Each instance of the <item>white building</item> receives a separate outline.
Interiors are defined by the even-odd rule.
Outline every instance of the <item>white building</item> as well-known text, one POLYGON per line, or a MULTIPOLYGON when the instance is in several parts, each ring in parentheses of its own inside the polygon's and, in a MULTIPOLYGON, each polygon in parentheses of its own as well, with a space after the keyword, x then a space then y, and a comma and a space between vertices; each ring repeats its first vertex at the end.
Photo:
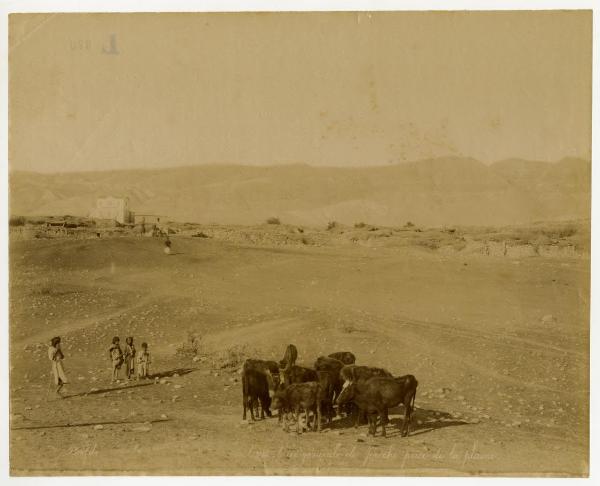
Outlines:
POLYGON ((108 196, 110 197, 100 198, 96 200, 96 207, 91 210, 90 215, 91 218, 100 219, 107 219, 114 220, 122 224, 129 223, 133 220, 133 212, 129 210, 129 203, 128 198, 116 198, 108 196))

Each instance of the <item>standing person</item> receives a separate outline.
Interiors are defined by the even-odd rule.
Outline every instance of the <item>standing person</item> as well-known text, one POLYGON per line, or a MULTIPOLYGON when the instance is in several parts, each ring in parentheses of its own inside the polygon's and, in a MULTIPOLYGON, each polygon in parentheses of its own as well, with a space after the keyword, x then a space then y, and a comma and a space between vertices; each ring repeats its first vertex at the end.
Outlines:
POLYGON ((109 349, 109 352, 112 364, 112 376, 111 383, 119 381, 119 371, 124 361, 123 357, 123 353, 119 343, 121 342, 118 336, 114 336, 112 340, 112 344, 109 349))
POLYGON ((60 392, 64 384, 68 383, 62 361, 64 359, 64 355, 62 352, 60 343, 61 341, 61 337, 55 337, 51 339, 51 344, 48 350, 48 356, 52 363, 52 371, 54 376, 54 380, 56 387, 56 395, 62 396, 60 392))
POLYGON ((137 379, 149 377, 149 366, 151 362, 150 355, 148 351, 148 346, 146 342, 141 343, 141 352, 138 354, 136 366, 137 370, 137 379))
POLYGON ((134 366, 135 361, 136 351, 133 341, 133 337, 126 337, 126 344, 124 354, 124 359, 126 374, 126 379, 129 380, 133 378, 134 374, 134 366))
POLYGON ((164 250, 165 254, 170 254, 171 250, 171 240, 169 239, 168 232, 166 237, 164 250))

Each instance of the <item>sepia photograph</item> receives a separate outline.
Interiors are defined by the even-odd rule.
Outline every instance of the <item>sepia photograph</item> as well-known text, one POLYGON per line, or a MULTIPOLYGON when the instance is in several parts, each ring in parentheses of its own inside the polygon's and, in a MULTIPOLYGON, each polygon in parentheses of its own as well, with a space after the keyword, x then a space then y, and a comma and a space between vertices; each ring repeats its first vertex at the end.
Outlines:
POLYGON ((590 471, 590 360, 593 11, 551 10, 132 12, 16 12, 8 14, 8 229, 7 360, 9 364, 8 458, 10 476, 464 476, 588 478, 590 471))

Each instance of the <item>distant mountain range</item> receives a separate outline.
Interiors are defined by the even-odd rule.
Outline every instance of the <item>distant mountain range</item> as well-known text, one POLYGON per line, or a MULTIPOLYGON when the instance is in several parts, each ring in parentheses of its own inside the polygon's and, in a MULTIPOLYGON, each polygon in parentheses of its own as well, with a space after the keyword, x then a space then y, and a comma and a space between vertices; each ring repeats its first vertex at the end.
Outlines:
POLYGON ((209 165, 163 169, 49 174, 10 172, 10 215, 88 215, 97 198, 105 196, 129 197, 130 208, 138 213, 162 215, 174 221, 203 223, 250 224, 263 223, 268 217, 278 217, 282 223, 320 225, 333 220, 348 224, 359 222, 383 225, 404 225, 408 220, 418 225, 436 226, 453 224, 474 225, 502 225, 557 220, 590 218, 591 162, 578 159, 564 159, 555 163, 511 159, 487 165, 470 158, 447 157, 388 166, 361 168, 324 168, 300 164, 265 167, 209 165))

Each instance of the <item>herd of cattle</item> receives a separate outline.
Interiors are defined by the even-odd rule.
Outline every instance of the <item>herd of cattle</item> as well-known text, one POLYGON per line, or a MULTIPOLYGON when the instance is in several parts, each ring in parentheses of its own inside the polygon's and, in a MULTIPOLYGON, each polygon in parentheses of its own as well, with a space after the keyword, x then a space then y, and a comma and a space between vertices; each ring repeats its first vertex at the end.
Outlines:
POLYGON ((298 355, 296 347, 292 344, 287 347, 284 358, 279 362, 256 359, 247 359, 242 368, 243 417, 245 421, 248 408, 253 421, 260 405, 261 418, 272 416, 270 408, 278 410, 279 421, 284 423, 286 430, 290 413, 295 418, 297 434, 301 432, 300 418, 303 411, 307 428, 312 417, 312 430, 321 430, 322 413, 330 424, 336 414, 354 416, 355 428, 359 424, 361 417, 367 416, 370 435, 376 435, 378 417, 382 427, 382 436, 386 435, 386 425, 389 421, 388 410, 400 404, 404 405, 404 417, 401 429, 402 436, 407 436, 418 383, 413 374, 395 377, 385 369, 366 366, 356 366, 354 353, 348 352, 339 352, 319 357, 312 368, 303 367, 295 364, 298 355))

